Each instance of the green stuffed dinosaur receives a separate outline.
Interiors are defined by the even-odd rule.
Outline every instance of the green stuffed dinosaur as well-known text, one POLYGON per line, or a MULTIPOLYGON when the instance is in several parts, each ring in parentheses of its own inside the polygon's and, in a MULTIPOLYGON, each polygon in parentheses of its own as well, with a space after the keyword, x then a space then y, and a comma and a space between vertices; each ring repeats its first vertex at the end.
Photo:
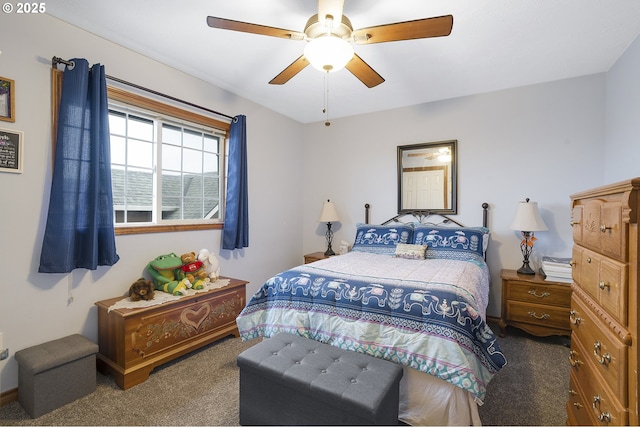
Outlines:
POLYGON ((155 289, 176 295, 184 295, 184 292, 187 288, 185 281, 177 280, 176 275, 176 270, 179 270, 182 265, 182 261, 180 257, 173 253, 170 254, 161 255, 156 258, 147 264, 147 270, 151 276, 155 289))

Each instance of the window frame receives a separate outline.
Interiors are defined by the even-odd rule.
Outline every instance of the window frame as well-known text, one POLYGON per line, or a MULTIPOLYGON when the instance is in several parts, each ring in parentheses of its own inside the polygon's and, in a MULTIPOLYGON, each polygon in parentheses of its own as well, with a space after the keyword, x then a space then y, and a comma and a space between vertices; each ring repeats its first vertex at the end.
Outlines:
MULTIPOLYGON (((223 146, 220 151, 221 161, 220 177, 222 181, 220 199, 220 203, 222 215, 218 222, 173 224, 120 225, 114 224, 115 235, 124 235, 187 231, 195 231, 217 229, 222 229, 224 225, 224 214, 226 206, 226 179, 228 148, 228 142, 230 123, 222 121, 152 99, 111 85, 107 85, 108 99, 129 105, 133 108, 139 108, 152 111, 178 119, 223 131, 224 135, 222 138, 223 146)), ((52 169, 55 156, 60 98, 62 90, 63 71, 52 68, 52 137, 52 169)))
MULTIPOLYGON (((226 154, 230 123, 221 121, 139 95, 123 89, 107 85, 108 100, 129 105, 133 108, 138 108, 150 111, 176 119, 215 129, 225 133, 221 138, 223 143, 220 152, 221 159, 220 180, 222 181, 220 199, 221 212, 224 214, 225 203, 226 173, 226 154)), ((219 221, 198 223, 197 222, 187 223, 188 219, 182 224, 149 224, 141 225, 119 224, 114 225, 116 235, 124 235, 150 233, 222 229, 224 224, 224 216, 222 216, 219 221)))

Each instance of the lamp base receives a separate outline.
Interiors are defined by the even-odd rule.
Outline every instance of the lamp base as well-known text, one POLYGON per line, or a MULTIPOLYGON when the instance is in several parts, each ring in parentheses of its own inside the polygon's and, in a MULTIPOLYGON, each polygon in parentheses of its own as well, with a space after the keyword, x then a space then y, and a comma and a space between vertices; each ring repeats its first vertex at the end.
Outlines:
POLYGON ((324 253, 325 256, 331 256, 335 255, 335 253, 332 249, 332 245, 333 233, 331 229, 332 224, 331 222, 327 222, 327 230, 325 235, 327 243, 327 249, 324 253))
POLYGON ((531 275, 535 275, 535 271, 529 266, 529 263, 523 263, 522 267, 519 269, 517 271, 518 274, 531 275))

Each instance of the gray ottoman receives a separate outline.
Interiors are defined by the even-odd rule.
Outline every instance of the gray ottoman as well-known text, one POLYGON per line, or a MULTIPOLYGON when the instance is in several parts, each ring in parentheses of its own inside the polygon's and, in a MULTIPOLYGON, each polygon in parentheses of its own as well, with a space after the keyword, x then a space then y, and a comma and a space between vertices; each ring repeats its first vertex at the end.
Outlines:
POLYGON ((20 403, 33 419, 95 391, 96 387, 96 355, 99 346, 81 335, 76 334, 21 350, 16 352, 15 356, 19 366, 19 376, 18 399, 20 403))
POLYGON ((240 354, 236 360, 240 370, 240 425, 398 425, 399 382, 402 376, 402 367, 396 364, 359 353, 344 350, 295 335, 281 333, 263 341, 240 354))

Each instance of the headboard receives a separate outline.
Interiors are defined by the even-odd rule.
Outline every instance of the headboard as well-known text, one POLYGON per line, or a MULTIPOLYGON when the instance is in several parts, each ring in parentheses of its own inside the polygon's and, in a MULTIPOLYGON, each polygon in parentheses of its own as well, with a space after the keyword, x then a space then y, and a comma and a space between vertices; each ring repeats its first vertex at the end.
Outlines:
MULTIPOLYGON (((412 211, 397 215, 383 222, 382 225, 383 225, 393 222, 403 222, 401 218, 408 217, 412 217, 412 222, 419 222, 424 224, 441 225, 446 225, 452 223, 462 227, 464 227, 464 225, 453 219, 443 214, 436 214, 429 211, 412 211), (438 221, 434 223, 433 218, 438 221)), ((482 227, 488 227, 488 212, 489 204, 485 201, 482 205, 482 227)), ((369 225, 370 216, 369 209, 370 211, 370 206, 368 203, 364 205, 365 209, 365 223, 369 225)))

